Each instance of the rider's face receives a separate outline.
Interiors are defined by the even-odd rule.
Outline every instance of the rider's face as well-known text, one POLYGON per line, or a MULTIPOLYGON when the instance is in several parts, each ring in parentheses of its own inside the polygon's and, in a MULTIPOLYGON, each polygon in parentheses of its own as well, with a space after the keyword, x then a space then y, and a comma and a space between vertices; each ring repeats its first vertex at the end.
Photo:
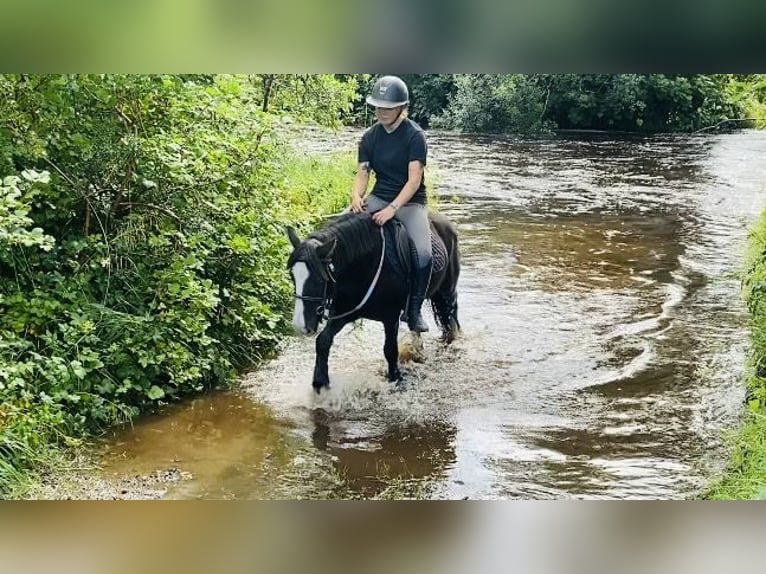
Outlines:
POLYGON ((394 124, 398 119, 403 109, 403 106, 399 106, 394 108, 389 108, 375 107, 375 113, 376 117, 379 122, 387 126, 394 124))

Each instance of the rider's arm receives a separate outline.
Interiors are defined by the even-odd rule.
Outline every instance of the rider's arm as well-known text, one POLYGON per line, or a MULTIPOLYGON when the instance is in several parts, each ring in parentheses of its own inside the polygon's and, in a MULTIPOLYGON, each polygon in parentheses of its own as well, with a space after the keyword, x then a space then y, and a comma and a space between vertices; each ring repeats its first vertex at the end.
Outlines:
POLYGON ((393 202, 388 204, 396 210, 407 203, 415 194, 420 186, 424 172, 424 167, 420 160, 414 160, 409 162, 408 167, 408 180, 393 202))
POLYGON ((359 163, 352 190, 351 198, 353 203, 355 197, 358 197, 360 201, 363 199, 367 191, 370 173, 370 167, 369 162, 359 163))

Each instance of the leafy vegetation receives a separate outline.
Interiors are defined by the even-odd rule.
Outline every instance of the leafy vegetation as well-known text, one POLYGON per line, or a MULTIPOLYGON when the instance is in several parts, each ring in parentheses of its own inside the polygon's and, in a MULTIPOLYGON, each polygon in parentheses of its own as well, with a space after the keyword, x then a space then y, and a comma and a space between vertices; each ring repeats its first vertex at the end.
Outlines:
POLYGON ((0 403, 0 493, 7 494, 23 473, 38 466, 58 446, 76 443, 78 438, 130 418, 160 403, 224 383, 269 353, 286 330, 290 304, 289 279, 284 270, 287 244, 283 231, 286 221, 311 221, 346 201, 354 163, 348 156, 320 162, 299 157, 280 138, 282 123, 297 118, 335 126, 349 109, 357 84, 330 76, 274 78, 268 106, 264 104, 263 77, 195 76, 21 76, 0 76, 0 403))
POLYGON ((447 74, 405 74, 401 77, 407 84, 410 89, 412 102, 409 110, 410 116, 424 128, 432 127, 431 119, 443 113, 449 104, 451 98, 454 98, 457 90, 456 76, 447 74))
MULTIPOLYGON (((549 74, 511 75, 476 74, 433 74, 429 75, 403 75, 411 89, 411 115, 420 125, 472 132, 507 133, 529 135, 545 135, 556 129, 590 129, 653 133, 658 132, 692 132, 715 127, 732 128, 766 124, 766 76, 630 74, 579 74, 553 75, 549 74), (744 123, 741 118, 761 118, 744 123)), ((370 87, 361 77, 358 84, 362 93, 370 87)))
POLYGON ((727 97, 726 86, 730 78, 722 75, 667 75, 657 74, 645 75, 619 74, 615 75, 569 75, 540 77, 538 83, 545 86, 550 95, 547 116, 560 128, 616 130, 647 132, 689 132, 712 126, 725 119, 741 117, 742 111, 738 105, 727 97))
POLYGON ((763 129, 766 125, 766 75, 743 75, 745 76, 734 76, 727 86, 728 94, 732 101, 744 108, 745 115, 748 119, 748 123, 758 128, 763 129))
POLYGON ((545 118, 545 93, 533 78, 517 75, 504 75, 473 74, 456 76, 456 91, 442 115, 431 119, 435 126, 467 131, 528 134, 549 132, 555 125, 545 118))

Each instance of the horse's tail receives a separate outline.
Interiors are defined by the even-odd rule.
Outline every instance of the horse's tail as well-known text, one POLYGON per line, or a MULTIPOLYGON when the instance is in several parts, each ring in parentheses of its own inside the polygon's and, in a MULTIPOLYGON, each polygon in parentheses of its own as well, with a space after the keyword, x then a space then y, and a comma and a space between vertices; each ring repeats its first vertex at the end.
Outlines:
POLYGON ((458 315, 457 284, 460 272, 460 257, 457 232, 449 220, 443 216, 433 217, 434 225, 445 244, 447 251, 447 262, 446 275, 437 291, 430 298, 435 319, 438 326, 442 331, 444 342, 451 343, 460 331, 458 315))

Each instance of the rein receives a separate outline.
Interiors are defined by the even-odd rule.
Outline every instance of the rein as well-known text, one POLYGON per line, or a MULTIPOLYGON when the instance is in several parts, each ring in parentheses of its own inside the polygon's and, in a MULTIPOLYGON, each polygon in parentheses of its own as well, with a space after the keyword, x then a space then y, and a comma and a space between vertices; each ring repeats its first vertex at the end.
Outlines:
POLYGON ((352 309, 341 314, 330 316, 329 311, 333 303, 332 295, 328 296, 328 286, 331 281, 334 285, 336 281, 332 273, 333 269, 331 260, 324 260, 328 264, 327 268, 329 279, 324 281, 324 291, 322 297, 301 296, 295 295, 295 298, 307 301, 320 301, 321 303, 317 310, 317 314, 321 315, 325 320, 330 321, 342 318, 352 314, 361 309, 367 303, 375 288, 380 277, 381 272, 385 256, 386 240, 382 225, 380 230, 382 241, 381 258, 375 275, 365 295, 359 304, 352 309))

